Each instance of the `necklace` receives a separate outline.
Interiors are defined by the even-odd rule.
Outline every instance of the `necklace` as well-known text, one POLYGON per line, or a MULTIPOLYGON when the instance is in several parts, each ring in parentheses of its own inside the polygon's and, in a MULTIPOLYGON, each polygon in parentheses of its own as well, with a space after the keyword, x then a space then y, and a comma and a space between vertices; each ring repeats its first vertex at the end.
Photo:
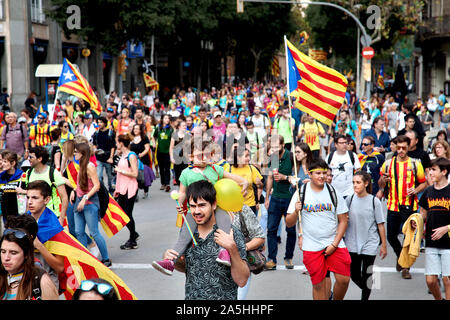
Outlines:
POLYGON ((10 275, 8 273, 7 278, 8 284, 11 289, 14 289, 18 287, 23 276, 23 271, 12 275, 10 275))

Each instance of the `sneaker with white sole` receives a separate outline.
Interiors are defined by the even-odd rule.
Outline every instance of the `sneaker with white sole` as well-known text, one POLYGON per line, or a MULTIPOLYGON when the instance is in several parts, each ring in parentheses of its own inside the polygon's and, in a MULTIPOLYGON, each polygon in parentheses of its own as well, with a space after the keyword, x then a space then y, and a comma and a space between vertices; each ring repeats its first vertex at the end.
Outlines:
POLYGON ((220 263, 226 266, 231 267, 231 259, 229 254, 227 250, 222 248, 223 249, 220 249, 218 256, 216 260, 216 262, 220 263))
POLYGON ((173 274, 174 268, 174 262, 170 260, 164 259, 166 260, 158 261, 153 261, 152 264, 153 268, 158 271, 162 272, 162 273, 170 276, 173 274))
POLYGON ((99 258, 101 254, 100 255, 100 251, 99 248, 95 245, 91 247, 90 246, 89 251, 94 257, 99 258))

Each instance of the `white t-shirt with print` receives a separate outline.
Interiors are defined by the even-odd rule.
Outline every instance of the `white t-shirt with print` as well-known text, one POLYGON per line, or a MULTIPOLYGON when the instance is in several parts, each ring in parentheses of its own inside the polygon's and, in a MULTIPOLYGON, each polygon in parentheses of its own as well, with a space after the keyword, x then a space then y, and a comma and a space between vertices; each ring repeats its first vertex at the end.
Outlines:
MULTIPOLYGON (((320 192, 316 192, 311 189, 310 182, 306 186, 303 208, 301 212, 301 221, 303 232, 303 239, 302 250, 315 252, 323 250, 333 242, 337 233, 338 219, 337 215, 348 213, 348 208, 346 203, 341 194, 336 191, 337 201, 337 208, 333 207, 331 196, 326 186, 320 192)), ((295 211, 295 204, 299 198, 299 193, 295 192, 291 199, 287 212, 289 215, 295 211)), ((341 248, 346 248, 345 244, 342 239, 337 247, 341 248)))
MULTIPOLYGON (((353 166, 350 156, 348 152, 345 152, 345 154, 341 155, 336 151, 333 156, 329 165, 332 170, 333 177, 332 184, 334 188, 340 192, 343 197, 351 195, 354 191, 352 182, 354 170, 357 170, 361 168, 357 155, 353 152, 354 162, 353 166)), ((331 154, 327 156, 326 162, 329 163, 328 159, 331 154)))

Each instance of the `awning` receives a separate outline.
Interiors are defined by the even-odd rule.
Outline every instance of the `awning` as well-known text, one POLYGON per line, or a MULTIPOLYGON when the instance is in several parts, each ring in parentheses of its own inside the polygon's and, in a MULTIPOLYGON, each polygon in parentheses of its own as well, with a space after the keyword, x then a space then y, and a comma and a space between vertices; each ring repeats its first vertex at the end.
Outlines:
MULTIPOLYGON (((45 77, 52 78, 50 77, 59 78, 60 76, 62 71, 63 65, 64 64, 41 64, 36 68, 35 77, 45 77)), ((75 64, 73 65, 79 70, 78 66, 75 64)))

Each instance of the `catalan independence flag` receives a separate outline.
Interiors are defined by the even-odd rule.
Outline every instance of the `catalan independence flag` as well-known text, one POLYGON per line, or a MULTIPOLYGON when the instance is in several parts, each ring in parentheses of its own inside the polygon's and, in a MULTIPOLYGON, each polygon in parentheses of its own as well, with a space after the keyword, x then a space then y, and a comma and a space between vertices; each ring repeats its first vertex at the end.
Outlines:
POLYGON ((280 75, 280 70, 279 61, 277 56, 273 56, 272 63, 272 68, 271 72, 274 77, 278 78, 280 75))
POLYGON ((377 84, 378 88, 383 90, 385 89, 384 78, 384 64, 382 64, 380 68, 379 75, 378 74, 377 84))
POLYGON ((67 300, 71 300, 75 291, 83 280, 95 278, 101 278, 106 280, 113 285, 121 300, 136 300, 136 297, 119 276, 118 276, 95 257, 79 242, 61 226, 56 216, 50 209, 46 208, 38 220, 38 231, 37 236, 50 253, 64 257, 64 271, 59 275, 60 289, 62 289, 67 300))
MULTIPOLYGON (((99 213, 101 218, 100 222, 104 230, 108 237, 112 237, 113 236, 120 231, 123 227, 127 225, 130 219, 113 197, 109 193, 101 182, 101 188, 98 193, 100 204, 100 209, 99 213)), ((68 178, 73 188, 76 188, 76 184, 79 167, 79 165, 74 162, 70 162, 67 168, 67 172, 68 178)))
POLYGON ((311 115, 316 119, 328 125, 331 125, 339 109, 343 103, 348 83, 346 78, 338 72, 330 68, 319 63, 301 52, 290 42, 285 37, 286 45, 287 73, 289 94, 296 98, 295 107, 311 115))
POLYGON ((84 100, 90 104, 92 110, 98 115, 102 112, 102 107, 96 95, 91 87, 87 81, 70 62, 65 58, 58 84, 58 90, 65 92, 84 100))

